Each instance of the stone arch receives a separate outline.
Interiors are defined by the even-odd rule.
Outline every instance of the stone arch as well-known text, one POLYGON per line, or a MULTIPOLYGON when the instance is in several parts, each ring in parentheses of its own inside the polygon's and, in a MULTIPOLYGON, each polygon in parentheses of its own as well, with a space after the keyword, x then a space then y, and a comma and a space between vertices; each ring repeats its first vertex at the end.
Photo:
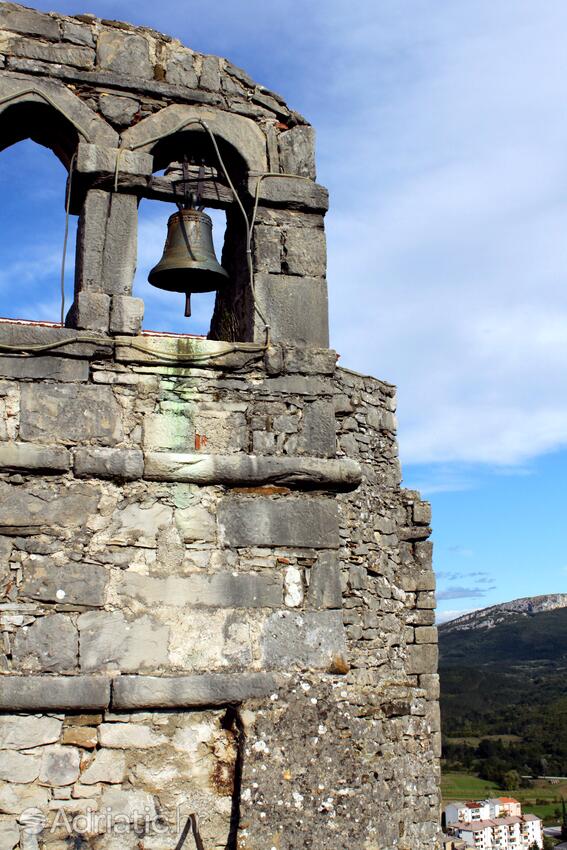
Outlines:
POLYGON ((118 139, 117 133, 82 101, 64 86, 46 81, 32 81, 24 77, 0 77, 0 149, 4 149, 25 138, 29 138, 53 150, 67 168, 79 139, 106 146, 116 146, 118 139))
POLYGON ((228 145, 242 159, 248 172, 263 173, 268 170, 268 165, 265 135, 255 123, 242 116, 204 107, 175 104, 161 110, 125 131, 122 137, 122 145, 127 148, 139 150, 146 153, 153 153, 160 141, 189 129, 198 132, 199 126, 185 128, 184 124, 192 119, 197 119, 205 121, 217 138, 228 145))

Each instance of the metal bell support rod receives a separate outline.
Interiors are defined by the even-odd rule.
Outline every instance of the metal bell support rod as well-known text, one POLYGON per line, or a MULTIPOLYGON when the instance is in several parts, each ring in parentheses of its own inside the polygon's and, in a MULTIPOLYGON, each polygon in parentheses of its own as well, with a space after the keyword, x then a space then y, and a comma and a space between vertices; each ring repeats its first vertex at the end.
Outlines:
POLYGON ((150 272, 148 278, 150 283, 158 288, 185 293, 185 316, 191 316, 191 293, 196 292, 216 291, 228 281, 228 274, 217 260, 212 239, 212 220, 204 211, 200 203, 201 186, 204 173, 203 167, 200 168, 196 196, 189 191, 189 179, 187 157, 185 156, 182 166, 183 178, 172 183, 175 193, 179 184, 183 187, 184 201, 177 200, 178 212, 169 217, 167 237, 162 257, 158 263, 150 272))

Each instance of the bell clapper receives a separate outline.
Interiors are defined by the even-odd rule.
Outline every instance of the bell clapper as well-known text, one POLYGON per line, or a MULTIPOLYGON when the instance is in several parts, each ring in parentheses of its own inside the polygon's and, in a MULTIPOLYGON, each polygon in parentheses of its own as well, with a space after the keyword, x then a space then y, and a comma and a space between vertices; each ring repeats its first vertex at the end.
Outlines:
POLYGON ((191 315, 191 292, 186 292, 185 309, 185 314, 184 312, 185 317, 190 317, 191 315))

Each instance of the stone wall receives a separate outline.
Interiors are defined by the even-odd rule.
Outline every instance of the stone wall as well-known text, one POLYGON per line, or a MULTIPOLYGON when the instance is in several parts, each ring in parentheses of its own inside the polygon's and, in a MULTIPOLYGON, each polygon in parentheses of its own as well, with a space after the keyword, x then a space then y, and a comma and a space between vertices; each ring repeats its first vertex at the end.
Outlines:
POLYGON ((312 132, 303 119, 224 60, 198 55, 159 33, 82 16, 73 20, 1 3, 3 65, 0 74, 0 137, 5 145, 28 135, 51 147, 73 171, 72 201, 80 211, 76 297, 66 327, 0 320, 0 605, 0 846, 9 850, 168 850, 176 846, 189 815, 197 813, 205 849, 434 850, 438 832, 438 688, 429 505, 400 487, 393 386, 338 368, 328 344, 323 217, 327 193, 314 183, 312 132), (229 191, 211 164, 206 203, 227 208, 228 227, 223 260, 232 277, 228 294, 217 299, 210 340, 139 333, 143 305, 131 294, 138 200, 149 195, 172 201, 171 186, 152 174, 188 146, 203 146, 203 130, 179 137, 175 127, 202 107, 235 172, 249 213, 259 176, 271 170, 297 176, 261 180, 253 244, 254 287, 246 276, 242 226, 229 191), (38 123, 38 109, 60 110, 62 125, 38 123), (256 305, 265 313, 273 332, 268 344, 256 305))

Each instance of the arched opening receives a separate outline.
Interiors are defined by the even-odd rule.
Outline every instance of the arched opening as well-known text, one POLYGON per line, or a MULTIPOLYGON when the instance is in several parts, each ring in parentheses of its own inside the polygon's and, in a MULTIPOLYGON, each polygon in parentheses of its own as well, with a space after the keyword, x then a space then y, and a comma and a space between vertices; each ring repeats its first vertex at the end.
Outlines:
MULTIPOLYGON (((66 153, 60 147, 61 157, 53 156, 52 151, 28 138, 19 141, 14 131, 13 137, 17 143, 0 152, 0 189, 3 211, 0 250, 0 317, 4 318, 59 322, 61 314, 61 266, 65 225, 65 205, 67 172, 60 159, 66 158, 66 153)), ((68 306, 72 299, 75 246, 77 217, 70 215, 66 270, 66 300, 68 306)))
MULTIPOLYGON (((191 129, 168 136, 158 142, 153 149, 155 171, 151 186, 139 205, 138 246, 138 261, 133 293, 144 300, 144 329, 205 336, 230 340, 242 339, 235 322, 225 322, 228 331, 218 329, 221 302, 226 301, 227 291, 234 292, 246 284, 246 259, 243 221, 209 135, 202 130, 191 129), (167 220, 181 206, 186 206, 188 197, 197 209, 202 209, 213 220, 212 236, 216 258, 229 276, 220 290, 209 292, 194 292, 191 296, 191 318, 185 316, 185 294, 157 288, 148 282, 148 273, 161 258, 167 233, 167 220)), ((243 185, 247 172, 244 161, 235 149, 220 138, 216 138, 224 166, 237 189, 243 185)), ((227 311, 224 307, 221 315, 226 316, 227 311)))
MULTIPOLYGON (((2 240, 0 248, 2 263, 0 273, 0 317, 59 322, 61 318, 61 268, 66 214, 65 210, 67 174, 79 138, 77 130, 62 114, 48 104, 37 102, 13 103, 0 114, 0 190, 2 194, 3 214, 2 240)), ((66 266, 67 306, 71 300, 77 218, 70 215, 66 266)))

